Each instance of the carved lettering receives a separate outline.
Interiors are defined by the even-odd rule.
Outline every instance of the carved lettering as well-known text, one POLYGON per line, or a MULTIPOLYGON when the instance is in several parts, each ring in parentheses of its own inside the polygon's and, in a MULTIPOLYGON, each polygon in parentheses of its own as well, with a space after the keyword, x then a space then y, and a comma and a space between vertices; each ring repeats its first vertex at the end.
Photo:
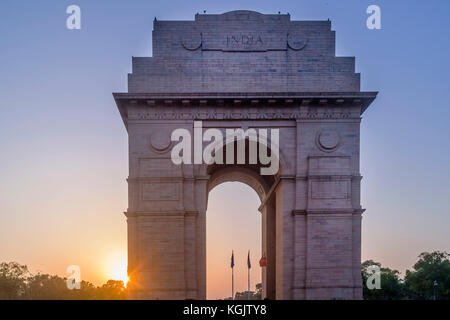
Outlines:
POLYGON ((234 48, 242 46, 242 47, 255 46, 262 46, 265 44, 264 43, 261 36, 259 35, 243 34, 241 35, 227 35, 227 47, 231 47, 234 48))

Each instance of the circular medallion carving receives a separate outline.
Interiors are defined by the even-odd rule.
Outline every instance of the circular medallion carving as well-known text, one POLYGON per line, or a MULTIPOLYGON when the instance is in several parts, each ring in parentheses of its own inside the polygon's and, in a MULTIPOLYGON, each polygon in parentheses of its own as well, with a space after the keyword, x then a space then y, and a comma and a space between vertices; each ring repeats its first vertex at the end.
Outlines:
POLYGON ((321 148, 327 151, 331 151, 337 148, 339 144, 340 140, 340 137, 338 132, 331 130, 326 130, 321 132, 320 132, 318 136, 318 143, 321 148))
POLYGON ((288 35, 288 39, 287 43, 290 49, 297 51, 303 49, 306 45, 308 41, 307 37, 304 35, 297 33, 289 33, 288 35))
POLYGON ((186 35, 182 37, 181 42, 182 46, 186 49, 192 51, 194 51, 200 48, 202 44, 202 38, 200 33, 191 33, 193 34, 186 35))
POLYGON ((150 138, 151 147, 156 151, 159 152, 164 152, 170 147, 171 143, 170 137, 163 131, 156 131, 154 132, 153 132, 150 138))

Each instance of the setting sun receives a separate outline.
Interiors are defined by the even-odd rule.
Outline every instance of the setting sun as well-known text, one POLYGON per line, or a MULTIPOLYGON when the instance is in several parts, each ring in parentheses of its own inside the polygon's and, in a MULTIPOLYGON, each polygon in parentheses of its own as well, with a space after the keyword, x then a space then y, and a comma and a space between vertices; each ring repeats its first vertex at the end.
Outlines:
POLYGON ((109 256, 106 261, 106 272, 108 279, 117 280, 123 281, 125 286, 126 286, 129 279, 127 273, 127 255, 124 253, 114 253, 109 256))

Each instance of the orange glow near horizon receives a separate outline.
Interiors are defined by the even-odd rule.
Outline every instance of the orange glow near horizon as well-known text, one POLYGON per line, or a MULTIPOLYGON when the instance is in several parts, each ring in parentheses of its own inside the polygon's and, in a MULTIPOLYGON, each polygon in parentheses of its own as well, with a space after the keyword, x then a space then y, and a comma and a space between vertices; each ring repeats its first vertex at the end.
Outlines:
POLYGON ((129 279, 127 272, 127 255, 121 252, 117 252, 110 255, 106 260, 106 272, 108 279, 123 281, 126 287, 129 279))

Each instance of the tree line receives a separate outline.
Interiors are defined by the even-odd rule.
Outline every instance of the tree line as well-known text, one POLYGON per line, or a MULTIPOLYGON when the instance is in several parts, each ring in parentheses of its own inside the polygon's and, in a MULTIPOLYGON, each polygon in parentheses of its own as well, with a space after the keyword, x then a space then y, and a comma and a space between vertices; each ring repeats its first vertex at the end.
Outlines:
POLYGON ((101 286, 96 286, 86 281, 82 281, 79 289, 69 290, 67 286, 67 278, 63 278, 55 275, 43 274, 39 273, 33 274, 29 271, 27 266, 14 262, 0 263, 0 300, 122 300, 126 299, 126 288, 123 281, 109 280, 101 286))
POLYGON ((434 299, 445 300, 450 300, 450 255, 445 252, 436 251, 431 253, 425 252, 419 255, 419 259, 413 266, 412 270, 406 270, 404 278, 401 278, 399 271, 384 267, 379 263, 369 260, 362 263, 363 293, 364 300, 430 300, 434 299), (375 265, 380 268, 381 283, 381 288, 370 290, 366 284, 369 277, 373 274, 369 267, 375 265))
MULTIPOLYGON (((450 255, 445 252, 436 251, 431 253, 424 252, 419 255, 419 259, 414 265, 412 270, 406 270, 405 278, 401 278, 399 271, 384 267, 378 262, 371 260, 362 262, 363 300, 430 300, 434 299, 445 300, 450 300, 450 255), (380 284, 380 289, 369 289, 366 282, 372 282, 373 270, 373 266, 377 266, 379 270, 380 284)), ((261 284, 256 284, 256 290, 250 292, 250 300, 257 300, 261 299, 261 284)), ((248 291, 235 293, 235 300, 248 300, 248 291)), ((230 296, 224 300, 231 300, 230 296)))
MULTIPOLYGON (((450 253, 436 251, 431 253, 425 252, 421 254, 411 270, 406 270, 406 275, 402 279, 399 271, 384 267, 380 263, 369 260, 362 262, 363 296, 365 300, 413 300, 450 299, 450 253), (380 273, 380 288, 370 290, 366 284, 371 281, 373 266, 378 266, 380 273)), ((82 281, 80 289, 70 291, 67 287, 67 279, 59 276, 38 273, 33 275, 26 266, 15 262, 0 263, 0 300, 121 300, 126 299, 126 288, 123 281, 109 280, 101 286, 96 286, 86 281, 82 281)), ((262 284, 256 284, 256 290, 250 292, 251 301, 261 299, 262 284)), ((248 292, 236 292, 235 300, 248 300, 248 292)))

